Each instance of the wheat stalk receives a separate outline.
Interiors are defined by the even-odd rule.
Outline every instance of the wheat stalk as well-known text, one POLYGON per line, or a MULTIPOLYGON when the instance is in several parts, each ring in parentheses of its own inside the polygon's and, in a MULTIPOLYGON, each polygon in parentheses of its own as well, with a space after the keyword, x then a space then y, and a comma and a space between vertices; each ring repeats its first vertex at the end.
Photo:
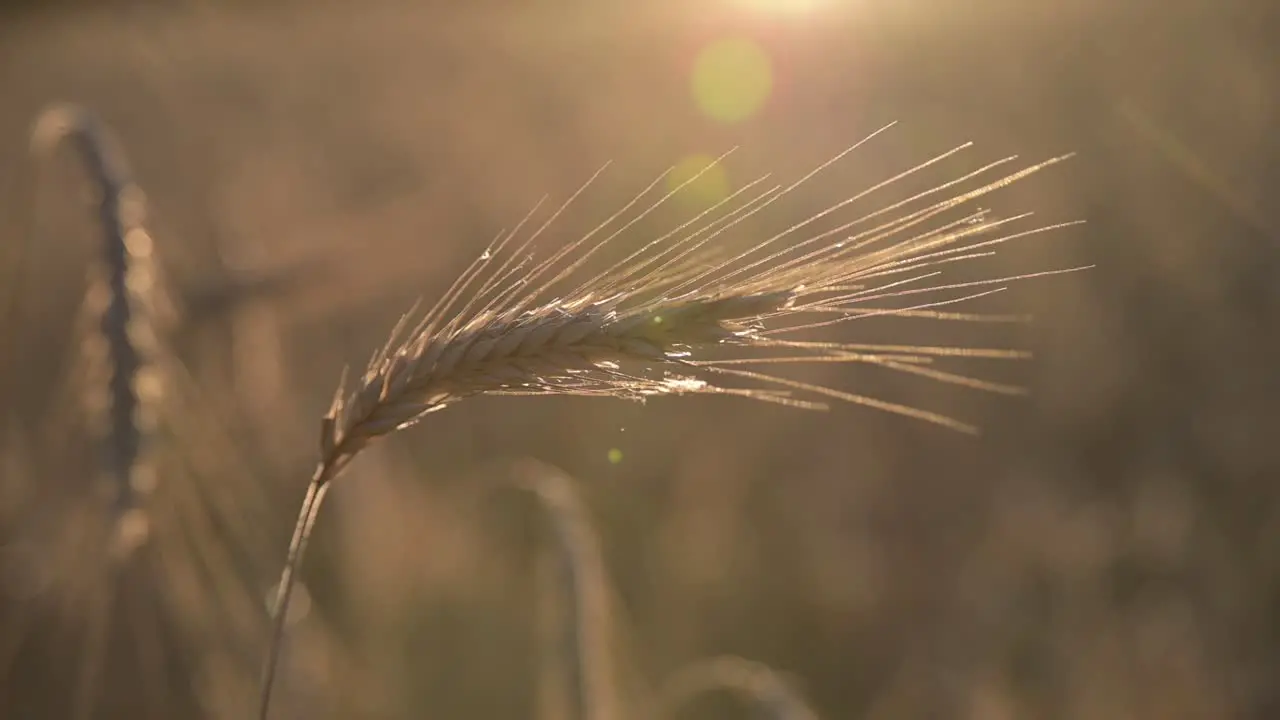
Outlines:
MULTIPOLYGON (((762 372, 743 366, 809 362, 862 363, 990 391, 1014 393, 1019 389, 932 367, 935 360, 948 357, 1018 358, 1025 354, 1003 349, 878 345, 795 339, 789 335, 871 316, 942 319, 985 319, 977 315, 939 310, 999 291, 1006 282, 1080 268, 952 283, 937 281, 947 266, 988 256, 998 244, 1072 223, 998 235, 1014 218, 994 219, 983 209, 948 217, 951 212, 1066 158, 1056 158, 1008 173, 994 173, 1016 158, 1006 158, 824 230, 818 225, 852 204, 967 149, 966 144, 906 170, 738 252, 711 256, 707 251, 726 246, 723 237, 886 129, 884 127, 791 184, 760 188, 763 177, 597 272, 585 271, 590 260, 700 176, 695 176, 645 206, 639 205, 662 177, 590 232, 536 262, 526 252, 596 176, 518 243, 532 213, 473 262, 433 307, 411 326, 413 313, 405 314, 348 395, 342 381, 321 424, 320 457, 303 502, 282 574, 274 609, 278 634, 299 564, 330 483, 368 444, 464 398, 481 394, 574 395, 631 398, 699 393, 731 394, 804 408, 824 408, 823 398, 860 404, 971 433, 976 428, 939 413, 762 372), (767 387, 740 388, 721 383, 731 379, 753 381, 767 387)), ((260 719, 267 720, 279 636, 270 641, 261 695, 260 719)))
POLYGON ((547 519, 554 542, 539 555, 543 562, 539 579, 547 587, 539 593, 545 607, 547 636, 543 666, 548 679, 542 684, 548 705, 563 692, 571 711, 555 714, 576 720, 620 720, 623 716, 623 703, 618 685, 610 635, 613 627, 608 597, 609 589, 598 535, 592 524, 590 515, 571 479, 558 469, 540 462, 524 461, 517 469, 517 484, 534 494, 547 519))

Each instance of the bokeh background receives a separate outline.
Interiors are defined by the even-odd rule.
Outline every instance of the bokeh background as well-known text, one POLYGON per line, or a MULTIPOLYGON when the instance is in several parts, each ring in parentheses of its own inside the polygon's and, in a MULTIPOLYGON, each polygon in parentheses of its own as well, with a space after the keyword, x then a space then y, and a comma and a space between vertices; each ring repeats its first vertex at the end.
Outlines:
MULTIPOLYGON (((998 210, 1036 210, 1038 222, 1088 222, 1002 251, 993 274, 1095 263, 1092 271, 1019 284, 983 309, 1034 314, 1029 326, 935 325, 938 343, 1025 346, 1035 360, 986 368, 986 376, 1027 385, 1031 396, 1015 400, 835 366, 810 370, 805 377, 958 415, 984 427, 979 440, 855 406, 816 414, 719 397, 650 401, 484 398, 460 404, 363 454, 331 497, 307 565, 310 608, 327 635, 305 667, 310 718, 534 717, 538 684, 532 555, 538 517, 530 502, 495 490, 521 457, 552 463, 576 478, 599 532, 616 610, 614 651, 636 695, 703 656, 738 654, 786 672, 825 718, 1271 718, 1280 715, 1280 342, 1280 204, 1280 54, 1274 48, 1275 8, 1265 1, 796 0, 224 2, 11 3, 0 14, 0 236, 10 250, 39 218, 20 328, 2 338, 19 360, 5 410, 19 424, 49 402, 93 244, 83 182, 63 171, 34 193, 27 133, 36 114, 54 100, 93 107, 115 131, 148 198, 157 251, 187 312, 175 342, 185 367, 256 446, 243 474, 277 490, 278 506, 263 515, 278 560, 316 452, 316 426, 344 364, 360 365, 416 296, 434 297, 499 231, 514 224, 544 193, 563 198, 608 160, 610 177, 584 206, 600 217, 668 166, 742 146, 724 170, 727 188, 767 170, 792 178, 892 120, 900 125, 790 201, 798 220, 866 184, 970 139, 979 161, 1016 153, 1030 161, 1074 151, 1076 158, 993 199, 998 210)), ((17 718, 69 689, 75 651, 56 655, 59 633, 48 632, 0 680, 0 717, 17 718)), ((744 717, 744 706, 711 697, 687 708, 685 717, 744 717)), ((124 674, 112 684, 124 696, 161 680, 124 674)))

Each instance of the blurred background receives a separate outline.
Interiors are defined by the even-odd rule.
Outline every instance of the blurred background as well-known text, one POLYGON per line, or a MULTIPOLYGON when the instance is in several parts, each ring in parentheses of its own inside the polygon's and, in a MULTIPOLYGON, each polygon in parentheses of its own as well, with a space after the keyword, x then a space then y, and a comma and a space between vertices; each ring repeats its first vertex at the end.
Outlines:
MULTIPOLYGON (((367 451, 341 480, 317 526, 303 606, 319 639, 295 653, 294 712, 304 718, 534 717, 539 702, 533 551, 540 517, 527 498, 495 491, 522 457, 554 464, 576 479, 608 565, 619 673, 637 696, 701 657, 736 654, 782 671, 825 718, 1270 718, 1280 715, 1280 373, 1280 204, 1280 71, 1273 4, 1262 0, 1102 1, 821 0, 150 2, 8 3, 0 12, 0 229, 6 259, 25 236, 36 238, 21 269, 9 258, 0 279, 22 275, 21 324, 8 333, 7 426, 30 427, 54 403, 94 243, 90 187, 60 159, 40 184, 28 146, 32 120, 52 101, 74 101, 96 110, 119 140, 149 201, 148 225, 182 315, 172 343, 191 384, 210 399, 182 412, 210 414, 245 438, 229 473, 270 492, 249 521, 267 536, 253 548, 265 597, 317 453, 316 428, 344 364, 360 367, 415 297, 435 298, 498 232, 515 224, 543 194, 562 199, 608 161, 609 176, 561 230, 583 232, 667 167, 740 147, 721 178, 732 189, 765 171, 792 179, 892 120, 900 124, 786 202, 798 221, 870 183, 971 139, 973 165, 1017 153, 1029 163, 1070 151, 1077 157, 991 200, 1001 213, 1035 210, 1037 223, 1084 219, 1088 223, 1009 246, 988 265, 994 275, 1096 263, 1092 271, 1020 283, 981 309, 1034 314, 1028 326, 911 325, 909 342, 1021 346, 1034 360, 982 368, 984 377, 1027 385, 1030 397, 1012 399, 834 365, 807 369, 804 378, 956 415, 984 428, 978 439, 852 405, 814 414, 724 396, 653 400, 482 398, 460 404, 367 451)), ((5 574, 6 633, 24 638, 0 680, 0 718, 59 717, 85 652, 54 620, 38 631, 12 573, 5 574)), ((149 677, 126 630, 106 652, 118 709, 163 682, 174 699, 193 692, 180 663, 149 677)), ((680 717, 746 717, 734 699, 710 696, 683 709, 680 717)), ((93 717, 201 717, 196 709, 164 699, 150 715, 106 709, 93 717)), ((5 469, 12 481, 25 442, 10 432, 5 469)), ((52 473, 36 452, 22 478, 52 473)), ((199 433, 173 439, 205 449, 199 433)), ((57 439, 57 456, 81 452, 57 439)))

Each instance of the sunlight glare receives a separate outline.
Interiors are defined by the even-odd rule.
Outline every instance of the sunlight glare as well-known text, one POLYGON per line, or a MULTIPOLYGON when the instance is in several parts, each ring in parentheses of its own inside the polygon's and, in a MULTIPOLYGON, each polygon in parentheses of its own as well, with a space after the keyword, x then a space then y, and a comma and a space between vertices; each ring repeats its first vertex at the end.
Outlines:
POLYGON ((732 0, 736 4, 743 7, 762 12, 794 14, 801 14, 815 11, 823 5, 827 4, 830 0, 732 0))

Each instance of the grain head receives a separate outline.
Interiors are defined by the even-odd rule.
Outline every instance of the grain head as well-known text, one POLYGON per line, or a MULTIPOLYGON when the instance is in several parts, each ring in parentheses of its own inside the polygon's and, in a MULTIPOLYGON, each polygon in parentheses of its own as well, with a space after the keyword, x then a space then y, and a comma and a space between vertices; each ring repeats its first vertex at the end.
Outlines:
MULTIPOLYGON (((947 279, 946 271, 990 256, 1000 245, 1071 224, 1015 228, 1029 214, 997 219, 976 202, 1066 158, 1061 157, 1009 170, 1016 157, 990 162, 893 201, 878 197, 966 150, 966 144, 906 169, 738 249, 730 238, 751 231, 753 220, 888 128, 883 128, 793 182, 769 185, 766 177, 754 181, 659 236, 633 243, 614 260, 598 263, 698 176, 661 195, 653 192, 666 177, 660 177, 589 232, 539 255, 534 246, 595 178, 537 224, 532 213, 483 252, 426 313, 406 313, 348 391, 342 382, 321 425, 320 457, 299 518, 277 598, 277 617, 287 605, 292 578, 331 480, 370 442, 409 426, 459 400, 478 395, 572 395, 634 399, 705 393, 727 394, 803 408, 821 409, 831 400, 858 404, 967 432, 977 428, 945 414, 767 372, 769 366, 796 363, 858 363, 982 390, 1016 394, 1020 389, 942 367, 945 360, 959 358, 1015 359, 1026 355, 1013 349, 859 343, 822 336, 851 321, 878 316, 937 321, 1006 320, 954 308, 1000 291, 1010 282, 1079 268, 1055 269, 998 277, 947 279), (870 197, 873 210, 855 209, 870 197)), ((274 660, 269 655, 261 709, 265 720, 274 660)))

